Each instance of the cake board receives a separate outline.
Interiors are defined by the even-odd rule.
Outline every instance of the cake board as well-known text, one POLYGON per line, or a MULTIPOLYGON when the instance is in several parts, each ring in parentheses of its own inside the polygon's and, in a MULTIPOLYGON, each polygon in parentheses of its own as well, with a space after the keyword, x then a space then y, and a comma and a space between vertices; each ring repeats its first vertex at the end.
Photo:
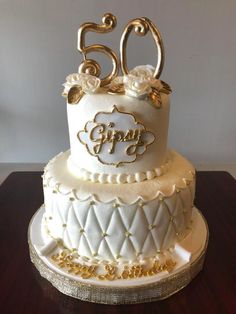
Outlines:
POLYGON ((66 295, 85 301, 97 303, 114 305, 119 304, 130 304, 150 302, 164 299, 172 295, 182 289, 191 282, 191 280, 202 270, 207 247, 209 234, 207 224, 201 212, 196 208, 193 209, 193 220, 194 226, 189 235, 175 246, 175 257, 177 261, 175 268, 170 273, 163 271, 156 275, 134 279, 126 279, 110 281, 100 281, 92 278, 84 279, 67 272, 53 263, 51 257, 55 248, 48 249, 43 252, 41 248, 45 246, 45 241, 42 236, 41 231, 42 220, 44 212, 44 206, 42 205, 31 219, 28 231, 28 241, 31 260, 40 273, 42 277, 46 278, 51 284, 61 292, 66 295))

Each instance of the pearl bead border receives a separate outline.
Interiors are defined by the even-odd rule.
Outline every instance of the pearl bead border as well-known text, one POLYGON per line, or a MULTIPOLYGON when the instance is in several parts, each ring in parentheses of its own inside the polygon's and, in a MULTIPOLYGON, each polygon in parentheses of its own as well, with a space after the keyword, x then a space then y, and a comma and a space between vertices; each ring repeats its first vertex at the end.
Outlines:
POLYGON ((80 179, 84 180, 85 181, 90 181, 94 183, 98 183, 121 184, 140 182, 147 180, 151 180, 157 177, 159 177, 167 173, 170 167, 170 159, 167 159, 165 163, 161 166, 152 170, 148 170, 143 172, 137 172, 133 174, 120 173, 116 174, 97 173, 93 173, 83 168, 79 168, 79 167, 75 165, 71 159, 71 156, 68 157, 67 164, 68 170, 74 175, 80 179))

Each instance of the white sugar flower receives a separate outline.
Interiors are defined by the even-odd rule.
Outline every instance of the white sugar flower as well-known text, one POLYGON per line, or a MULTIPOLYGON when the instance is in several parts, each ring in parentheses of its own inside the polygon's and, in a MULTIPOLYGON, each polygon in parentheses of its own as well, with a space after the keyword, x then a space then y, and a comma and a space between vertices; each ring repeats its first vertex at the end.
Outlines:
POLYGON ((95 93, 99 88, 101 83, 100 79, 94 76, 88 74, 82 73, 73 73, 66 77, 66 83, 63 84, 64 88, 63 94, 67 94, 72 86, 77 85, 81 86, 82 89, 84 93, 91 94, 95 93))
POLYGON ((128 75, 124 77, 124 82, 125 94, 129 96, 139 98, 141 99, 145 97, 151 91, 151 87, 148 80, 145 78, 132 75, 128 75))
POLYGON ((63 94, 67 94, 72 86, 76 85, 80 85, 78 83, 78 78, 79 74, 78 73, 74 73, 69 75, 66 77, 66 82, 63 84, 64 88, 63 94))
POLYGON ((141 77, 148 80, 149 78, 153 78, 154 72, 155 70, 153 66, 151 65, 139 65, 141 66, 136 66, 135 68, 130 71, 130 74, 134 76, 141 77))
POLYGON ((83 91, 88 94, 92 94, 96 92, 99 89, 101 81, 100 80, 100 79, 94 76, 86 74, 81 74, 81 81, 80 85, 81 85, 83 91))
POLYGON ((155 89, 159 90, 162 88, 162 84, 160 80, 156 79, 154 76, 155 68, 151 65, 141 65, 136 67, 130 71, 130 74, 134 76, 143 78, 143 79, 148 81, 150 86, 155 88, 155 89))

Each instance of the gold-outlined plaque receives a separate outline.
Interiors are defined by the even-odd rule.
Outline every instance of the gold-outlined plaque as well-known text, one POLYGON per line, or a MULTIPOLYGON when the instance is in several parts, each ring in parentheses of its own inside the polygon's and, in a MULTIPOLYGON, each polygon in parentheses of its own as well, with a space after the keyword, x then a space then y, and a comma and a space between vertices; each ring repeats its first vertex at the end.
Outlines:
POLYGON ((135 116, 131 113, 121 111, 114 105, 111 112, 97 112, 93 120, 86 122, 84 129, 78 132, 77 136, 81 144, 84 144, 89 154, 97 158, 102 164, 109 165, 120 166, 125 163, 134 163, 138 156, 143 155, 147 149, 147 147, 153 143, 156 138, 154 134, 150 131, 148 131, 144 125, 136 120, 135 116), (113 117, 114 120, 118 120, 121 125, 116 125, 118 122, 111 121, 109 116, 117 113, 119 117, 113 117), (127 124, 133 124, 133 128, 125 127, 125 120, 127 117, 127 124), (107 116, 107 121, 102 119, 101 115, 107 116), (100 114, 101 121, 98 120, 100 114), (121 146, 123 147, 123 151, 121 151, 121 146), (125 116, 120 117, 120 114, 125 116), (95 137, 96 134, 99 137, 95 137), (118 144, 122 143, 122 145, 118 144))

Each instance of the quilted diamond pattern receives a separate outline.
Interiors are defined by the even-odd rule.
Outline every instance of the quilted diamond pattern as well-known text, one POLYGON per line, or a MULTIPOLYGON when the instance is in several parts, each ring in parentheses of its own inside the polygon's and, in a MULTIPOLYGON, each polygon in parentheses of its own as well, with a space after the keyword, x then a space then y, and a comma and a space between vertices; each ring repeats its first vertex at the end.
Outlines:
POLYGON ((68 195, 62 195, 58 193, 52 193, 50 189, 45 189, 45 197, 47 225, 51 235, 55 238, 62 239, 64 245, 70 249, 77 249, 80 255, 93 259, 95 257, 102 260, 135 260, 137 256, 146 257, 153 256, 158 252, 168 249, 176 240, 181 233, 183 233, 190 224, 193 201, 194 187, 190 184, 184 189, 175 193, 169 197, 159 197, 153 200, 146 202, 139 201, 130 205, 119 204, 116 202, 103 203, 89 199, 85 201, 70 199, 68 195))
POLYGON ((143 253, 142 250, 144 243, 149 232, 148 227, 149 224, 145 214, 145 212, 142 207, 137 204, 137 207, 136 212, 133 218, 131 228, 130 226, 130 231, 132 235, 132 240, 135 250, 140 253, 143 253), (141 221, 144 225, 144 228, 141 228, 140 223, 141 221))
POLYGON ((106 232, 108 235, 106 239, 109 246, 110 246, 113 256, 115 257, 120 254, 125 238, 126 227, 125 226, 124 221, 123 221, 119 212, 118 208, 113 208, 113 214, 110 221, 107 229, 106 232))
POLYGON ((70 208, 69 210, 67 224, 67 231, 68 229, 70 233, 74 235, 75 236, 71 236, 71 247, 73 248, 77 248, 79 247, 79 243, 82 235, 80 231, 82 228, 82 226, 79 221, 76 214, 77 211, 74 208, 72 203, 70 208))

